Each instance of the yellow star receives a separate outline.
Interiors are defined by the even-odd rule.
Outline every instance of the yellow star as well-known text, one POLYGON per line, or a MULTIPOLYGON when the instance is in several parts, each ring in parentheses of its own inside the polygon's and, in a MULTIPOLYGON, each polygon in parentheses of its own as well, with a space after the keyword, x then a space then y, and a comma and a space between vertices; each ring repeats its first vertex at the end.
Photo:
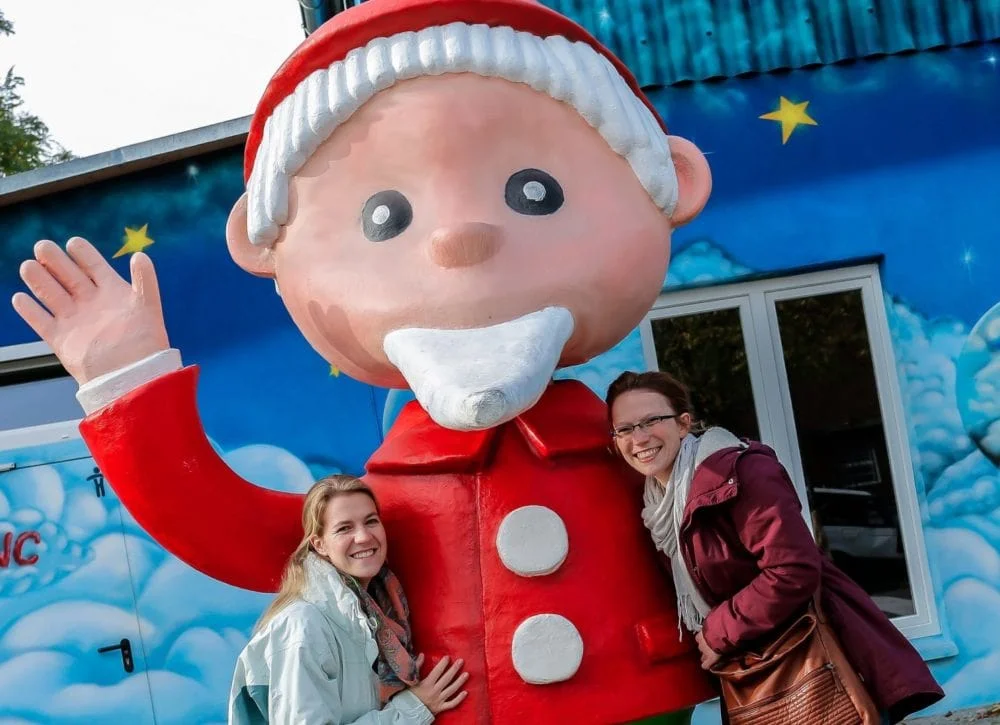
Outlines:
POLYGON ((777 121, 781 122, 782 134, 782 144, 786 143, 798 125, 806 125, 817 126, 817 122, 807 114, 806 109, 810 102, 793 103, 783 96, 780 99, 780 105, 778 110, 759 116, 760 119, 777 121))
POLYGON ((125 235, 123 238, 124 245, 113 255, 113 259, 124 255, 142 251, 154 243, 154 240, 147 235, 148 224, 144 224, 140 229, 125 228, 125 235))
POLYGON ((334 365, 330 365, 330 368, 329 375, 335 377, 339 377, 340 372, 338 368, 334 365))

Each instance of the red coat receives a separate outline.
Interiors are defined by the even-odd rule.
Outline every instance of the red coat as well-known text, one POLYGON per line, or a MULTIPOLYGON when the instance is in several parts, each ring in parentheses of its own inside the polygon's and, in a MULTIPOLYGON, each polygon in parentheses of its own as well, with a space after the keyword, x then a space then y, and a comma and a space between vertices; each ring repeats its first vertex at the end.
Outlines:
POLYGON ((821 585, 822 603, 851 663, 863 678, 875 702, 895 722, 940 700, 944 694, 918 653, 861 588, 833 565, 817 546, 802 517, 800 501, 787 474, 770 447, 754 442, 748 449, 730 448, 711 455, 695 473, 684 518, 680 544, 693 568, 692 577, 709 605, 714 608, 704 622, 704 634, 707 644, 722 655, 732 653, 781 627, 802 609, 821 585))
MULTIPOLYGON (((538 404, 512 422, 487 431, 464 433, 439 428, 415 402, 406 406, 381 447, 371 457, 365 479, 378 492, 389 537, 390 564, 407 589, 416 645, 432 659, 447 653, 467 660, 469 698, 460 708, 439 718, 442 723, 622 723, 688 707, 715 696, 711 682, 700 668, 689 639, 679 642, 674 596, 660 572, 651 540, 640 521, 641 481, 609 453, 605 406, 584 385, 570 381, 553 383, 538 404), (527 684, 515 668, 511 650, 515 631, 529 616, 558 614, 582 639, 583 653, 577 671, 551 684, 527 684), (564 526, 569 551, 552 573, 529 577, 517 574, 498 554, 498 532, 506 519, 514 549, 532 534, 507 515, 525 506, 542 507, 564 526)), ((82 432, 99 465, 132 515, 161 545, 200 571, 237 586, 273 592, 287 557, 301 537, 301 497, 273 492, 250 485, 225 466, 204 437, 195 408, 196 369, 188 368, 156 379, 83 422, 82 432)), ((526 639, 528 659, 556 645, 543 637, 526 639)), ((556 670, 574 657, 555 657, 556 670)))

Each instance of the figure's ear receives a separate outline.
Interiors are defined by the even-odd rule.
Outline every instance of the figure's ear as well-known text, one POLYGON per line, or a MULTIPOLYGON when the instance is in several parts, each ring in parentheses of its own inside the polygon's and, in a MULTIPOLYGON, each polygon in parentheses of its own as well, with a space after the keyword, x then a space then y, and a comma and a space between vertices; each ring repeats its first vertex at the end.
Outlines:
POLYGON ((670 220, 675 228, 686 224, 695 218, 703 209, 710 195, 712 186, 711 172, 707 161, 702 153, 692 142, 677 136, 667 136, 678 182, 678 202, 670 220))
POLYGON ((254 244, 249 240, 247 222, 247 196, 244 192, 233 207, 227 221, 226 232, 227 245, 231 256, 235 263, 247 272, 258 276, 270 278, 274 278, 274 266, 273 257, 269 248, 254 244))
POLYGON ((319 554, 324 557, 328 556, 325 550, 325 546, 321 537, 317 535, 315 535, 310 538, 310 543, 313 549, 319 554))

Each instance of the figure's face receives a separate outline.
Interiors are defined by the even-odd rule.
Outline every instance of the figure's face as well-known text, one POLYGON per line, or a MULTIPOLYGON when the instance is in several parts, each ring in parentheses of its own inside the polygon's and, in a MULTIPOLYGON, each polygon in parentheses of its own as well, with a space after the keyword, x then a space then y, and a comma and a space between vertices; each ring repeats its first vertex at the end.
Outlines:
POLYGON ((680 448, 681 440, 690 432, 691 418, 687 412, 676 417, 676 411, 670 400, 658 392, 650 390, 633 390, 620 394, 611 406, 612 430, 618 430, 632 425, 632 430, 624 435, 616 435, 615 441, 619 451, 630 466, 645 476, 653 476, 664 482, 669 477, 680 448), (672 416, 666 419, 656 420, 664 416, 672 416))
POLYGON ((369 496, 363 493, 350 493, 336 496, 329 501, 324 512, 322 533, 311 540, 313 548, 332 563, 338 570, 355 578, 365 585, 380 571, 386 559, 387 551, 386 533, 373 501, 369 496))
POLYGON ((492 326, 550 306, 565 307, 573 316, 573 333, 563 349, 561 365, 578 364, 611 347, 641 320, 661 288, 669 259, 670 221, 650 199, 627 164, 574 109, 522 85, 465 73, 409 80, 378 94, 328 139, 291 181, 289 219, 273 249, 273 267, 282 298, 297 325, 321 355, 351 376, 378 385, 401 387, 407 385, 383 351, 383 339, 392 330, 409 327, 459 329, 492 326))

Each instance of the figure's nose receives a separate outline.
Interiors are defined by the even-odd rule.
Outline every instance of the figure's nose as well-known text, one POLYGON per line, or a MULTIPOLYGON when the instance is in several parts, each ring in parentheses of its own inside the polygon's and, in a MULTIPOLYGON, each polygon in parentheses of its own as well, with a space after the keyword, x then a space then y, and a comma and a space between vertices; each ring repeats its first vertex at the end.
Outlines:
POLYGON ((440 228, 431 234, 429 246, 429 255, 434 263, 445 268, 463 267, 479 264, 489 259, 496 254, 502 244, 502 231, 500 227, 491 224, 479 222, 468 222, 440 228))

